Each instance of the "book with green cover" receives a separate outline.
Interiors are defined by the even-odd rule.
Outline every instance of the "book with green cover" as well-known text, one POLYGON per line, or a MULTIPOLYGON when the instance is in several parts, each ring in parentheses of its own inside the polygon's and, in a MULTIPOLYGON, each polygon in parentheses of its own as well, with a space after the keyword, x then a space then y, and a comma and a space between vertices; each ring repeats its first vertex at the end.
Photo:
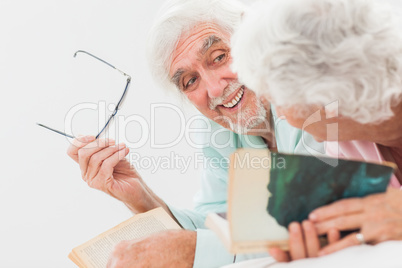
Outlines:
POLYGON ((228 201, 227 220, 215 214, 207 216, 206 225, 217 233, 231 253, 266 252, 269 247, 277 246, 287 250, 288 244, 288 237, 287 226, 294 221, 300 222, 306 219, 312 210, 340 199, 352 197, 361 197, 371 194, 384 192, 388 185, 395 165, 387 162, 381 163, 371 163, 360 161, 337 159, 322 157, 276 153, 261 149, 247 149, 243 148, 236 151, 231 157, 229 171, 228 201))

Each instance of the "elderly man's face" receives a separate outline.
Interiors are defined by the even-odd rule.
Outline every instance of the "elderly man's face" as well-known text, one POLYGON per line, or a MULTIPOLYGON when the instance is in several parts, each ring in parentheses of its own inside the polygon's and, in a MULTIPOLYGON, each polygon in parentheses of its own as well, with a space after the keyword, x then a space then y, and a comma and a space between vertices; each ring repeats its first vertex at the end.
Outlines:
POLYGON ((266 126, 269 108, 269 103, 265 109, 261 101, 257 98, 254 92, 248 89, 238 82, 237 75, 232 72, 230 68, 232 60, 228 43, 230 37, 222 32, 216 25, 210 24, 202 24, 191 31, 184 37, 180 39, 177 47, 173 54, 173 59, 170 71, 170 76, 172 80, 201 113, 225 127, 242 134, 254 134, 250 129, 262 128, 266 126))

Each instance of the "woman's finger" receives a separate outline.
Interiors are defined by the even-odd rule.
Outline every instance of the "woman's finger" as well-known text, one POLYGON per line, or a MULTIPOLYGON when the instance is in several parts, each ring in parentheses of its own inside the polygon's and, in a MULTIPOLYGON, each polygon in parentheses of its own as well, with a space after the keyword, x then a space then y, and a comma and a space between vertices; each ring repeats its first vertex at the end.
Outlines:
POLYGON ((319 251, 319 256, 327 255, 345 248, 352 246, 360 245, 362 243, 356 238, 356 234, 358 233, 353 233, 349 235, 338 241, 328 245, 319 251))
POLYGON ((289 262, 290 260, 289 252, 282 250, 278 248, 270 248, 268 251, 270 255, 271 256, 278 262, 289 262))
POLYGON ((303 235, 301 226, 298 222, 294 222, 289 225, 289 242, 290 256, 292 260, 296 260, 306 258, 306 252, 305 248, 303 235))
POLYGON ((358 213, 363 211, 364 207, 363 200, 360 198, 350 198, 348 199, 344 199, 333 203, 329 205, 323 206, 312 211, 309 216, 309 220, 315 222, 319 222, 338 217, 354 213, 358 213))
POLYGON ((332 229, 337 229, 342 231, 347 230, 351 230, 360 229, 366 219, 365 218, 366 214, 364 213, 355 213, 357 214, 353 214, 344 216, 339 216, 339 217, 324 221, 316 223, 315 224, 316 229, 319 236, 320 235, 326 234, 332 229))
POLYGON ((332 244, 340 240, 340 231, 334 228, 332 229, 330 229, 327 234, 328 242, 330 244, 332 244))
POLYGON ((307 257, 317 257, 320 249, 320 243, 315 227, 312 222, 311 222, 307 220, 302 222, 302 226, 303 230, 305 245, 307 257))
POLYGON ((375 205, 383 203, 386 197, 385 193, 380 193, 378 194, 374 194, 367 196, 363 198, 349 198, 340 200, 333 203, 316 209, 312 211, 309 215, 309 219, 314 222, 319 222, 338 217, 353 214, 357 214, 369 209, 375 205))

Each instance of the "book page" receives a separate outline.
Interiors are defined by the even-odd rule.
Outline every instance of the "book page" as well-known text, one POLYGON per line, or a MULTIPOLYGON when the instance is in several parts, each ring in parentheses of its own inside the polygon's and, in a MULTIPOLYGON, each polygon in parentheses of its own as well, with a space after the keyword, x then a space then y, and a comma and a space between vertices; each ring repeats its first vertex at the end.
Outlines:
POLYGON ((267 187, 269 183, 269 175, 271 163, 271 158, 269 150, 251 149, 241 149, 232 155, 229 173, 229 189, 228 212, 228 218, 232 240, 235 244, 236 242, 257 241, 281 241, 289 239, 287 229, 279 225, 273 217, 267 213, 267 208, 269 193, 267 187))
MULTIPOLYGON (((224 244, 226 248, 230 250, 231 244, 231 240, 229 230, 229 225, 227 220, 221 216, 223 214, 221 213, 209 213, 207 217, 205 222, 205 226, 216 233, 221 240, 224 244)), ((226 213, 224 215, 226 218, 226 213)))
POLYGON ((181 229, 181 227, 168 215, 164 209, 160 208, 157 208, 145 213, 137 214, 128 220, 101 234, 80 246, 73 249, 73 256, 79 257, 81 263, 85 263, 85 267, 92 268, 102 268, 106 267, 109 256, 116 244, 123 240, 129 240, 138 239, 162 231, 170 229, 181 229))

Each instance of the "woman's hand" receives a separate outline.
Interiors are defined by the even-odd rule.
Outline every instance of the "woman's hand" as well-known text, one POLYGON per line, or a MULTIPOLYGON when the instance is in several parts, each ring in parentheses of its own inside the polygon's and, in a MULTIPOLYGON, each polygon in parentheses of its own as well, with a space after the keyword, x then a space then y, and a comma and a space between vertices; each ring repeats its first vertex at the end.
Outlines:
MULTIPOLYGON (((269 253, 273 258, 279 262, 287 262, 306 258, 317 257, 321 248, 320 242, 318 236, 318 234, 314 225, 311 221, 307 220, 300 223, 294 222, 289 225, 289 251, 285 251, 278 248, 273 248, 269 249, 269 253)), ((330 229, 327 234, 328 240, 330 244, 335 242, 339 240, 339 232, 335 229, 330 229)))
MULTIPOLYGON (((334 203, 317 209, 312 212, 309 217, 316 227, 318 234, 322 234, 327 233, 331 228, 336 228, 342 231, 359 229, 366 243, 371 244, 377 244, 384 241, 393 240, 402 240, 402 192, 396 189, 388 188, 387 192, 368 196, 364 198, 353 198, 341 200, 334 203)), ((336 242, 325 247, 319 252, 320 256, 332 253, 338 251, 347 247, 362 244, 355 235, 358 233, 353 233, 336 242)))

